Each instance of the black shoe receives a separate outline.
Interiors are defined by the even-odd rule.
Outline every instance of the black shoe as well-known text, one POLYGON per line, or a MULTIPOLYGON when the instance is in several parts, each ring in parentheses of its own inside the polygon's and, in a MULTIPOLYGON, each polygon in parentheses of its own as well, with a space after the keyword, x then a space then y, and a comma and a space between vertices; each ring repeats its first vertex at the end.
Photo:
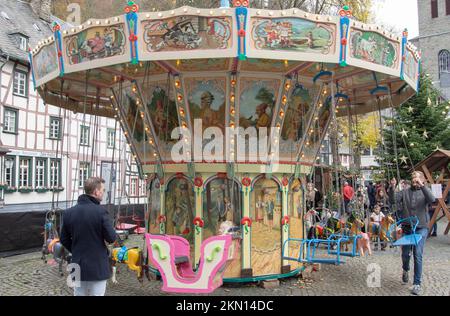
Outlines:
POLYGON ((433 233, 432 235, 431 233, 431 237, 437 237, 437 233, 433 233))
POLYGON ((408 284, 409 282, 409 272, 407 271, 403 271, 402 280, 403 284, 408 284))

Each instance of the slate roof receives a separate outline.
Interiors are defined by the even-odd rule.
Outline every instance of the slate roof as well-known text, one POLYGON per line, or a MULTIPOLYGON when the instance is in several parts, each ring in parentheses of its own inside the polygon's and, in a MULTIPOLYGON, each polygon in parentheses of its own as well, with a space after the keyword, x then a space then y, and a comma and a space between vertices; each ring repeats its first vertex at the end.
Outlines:
POLYGON ((41 19, 33 11, 29 3, 27 2, 16 0, 0 0, 0 49, 3 55, 9 55, 10 58, 13 59, 28 63, 28 53, 19 48, 19 39, 14 33, 19 33, 29 37, 29 45, 32 47, 36 46, 39 41, 52 35, 51 27, 48 23, 41 19), (36 30, 34 23, 39 27, 40 31, 36 30), (4 16, 3 11, 10 18, 8 19, 4 16))

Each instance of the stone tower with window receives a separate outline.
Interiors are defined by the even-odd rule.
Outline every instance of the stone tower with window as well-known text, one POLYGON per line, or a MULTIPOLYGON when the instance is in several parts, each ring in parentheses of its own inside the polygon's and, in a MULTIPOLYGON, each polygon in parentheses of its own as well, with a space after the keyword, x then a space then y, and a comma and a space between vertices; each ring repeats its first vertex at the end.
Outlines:
POLYGON ((436 87, 441 91, 444 98, 450 101, 450 0, 418 0, 419 24, 419 36, 412 41, 422 50, 422 66, 423 72, 430 75, 436 87))

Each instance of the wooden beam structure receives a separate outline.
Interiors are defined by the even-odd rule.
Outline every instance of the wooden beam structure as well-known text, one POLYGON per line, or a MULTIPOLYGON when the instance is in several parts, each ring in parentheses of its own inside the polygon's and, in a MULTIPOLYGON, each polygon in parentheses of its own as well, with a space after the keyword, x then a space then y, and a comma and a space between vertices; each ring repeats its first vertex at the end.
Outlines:
MULTIPOLYGON (((450 151, 441 150, 437 150, 417 165, 415 169, 423 172, 429 183, 434 184, 445 185, 446 187, 442 194, 442 198, 437 199, 437 203, 433 206, 434 212, 429 224, 430 233, 433 226, 440 220, 446 217, 450 221, 450 208, 446 203, 450 190, 450 171, 448 167, 450 162, 450 151), (439 173, 437 177, 433 177, 433 173, 439 173), (442 216, 440 216, 442 210, 442 216)), ((444 233, 446 235, 448 235, 450 231, 450 223, 449 223, 444 233)))

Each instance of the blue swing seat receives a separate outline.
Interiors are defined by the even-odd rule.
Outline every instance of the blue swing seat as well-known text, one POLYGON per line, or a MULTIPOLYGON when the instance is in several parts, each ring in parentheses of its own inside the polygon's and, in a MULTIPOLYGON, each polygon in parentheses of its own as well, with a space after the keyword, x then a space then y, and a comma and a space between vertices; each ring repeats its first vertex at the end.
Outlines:
POLYGON ((404 236, 392 244, 395 246, 406 246, 410 245, 417 246, 421 240, 422 239, 422 235, 418 234, 410 234, 412 235, 408 235, 404 236))
POLYGON ((341 253, 340 249, 341 243, 350 241, 347 237, 341 237, 336 240, 328 239, 330 240, 314 239, 290 239, 286 240, 283 246, 282 253, 285 254, 290 242, 295 242, 300 244, 299 253, 298 257, 290 257, 287 255, 283 255, 283 260, 294 261, 299 263, 303 263, 312 264, 317 263, 337 265, 344 263, 341 258, 341 253), (324 244, 327 246, 327 254, 332 256, 331 258, 317 257, 316 251, 319 246, 324 244), (336 245, 338 251, 334 252, 332 250, 332 245, 336 245))
POLYGON ((412 228, 412 232, 411 234, 405 235, 398 239, 393 242, 393 246, 397 247, 402 246, 418 246, 419 242, 423 239, 422 235, 418 234, 416 234, 417 227, 419 223, 418 216, 413 216, 415 217, 410 217, 399 221, 389 229, 388 236, 392 236, 393 229, 395 229, 403 223, 409 222, 412 228))

